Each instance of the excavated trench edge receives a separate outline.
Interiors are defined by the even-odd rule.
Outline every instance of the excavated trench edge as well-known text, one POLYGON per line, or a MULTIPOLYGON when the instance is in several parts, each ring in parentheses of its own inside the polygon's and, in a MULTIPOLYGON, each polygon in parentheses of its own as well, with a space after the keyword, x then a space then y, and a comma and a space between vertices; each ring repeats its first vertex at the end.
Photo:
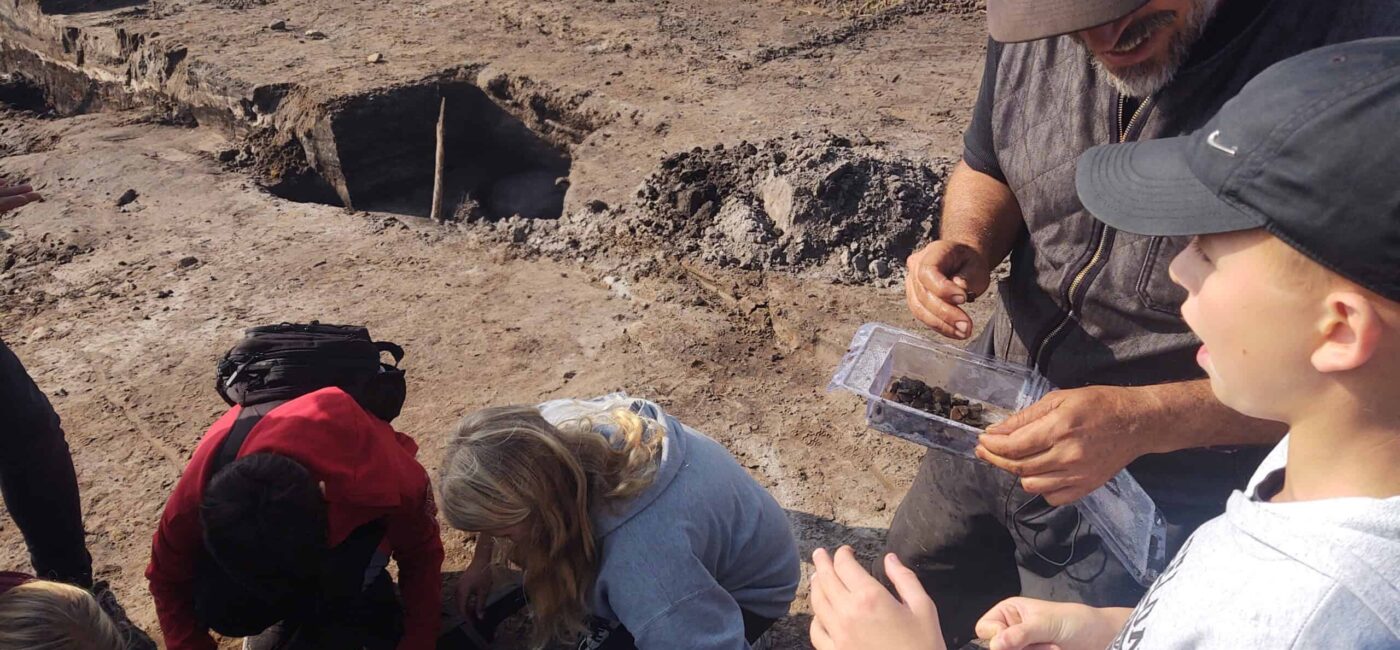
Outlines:
POLYGON ((0 5, 0 72, 12 80, 0 89, 28 109, 40 108, 61 116, 139 108, 152 110, 159 121, 177 124, 210 126, 243 143, 246 156, 254 161, 254 175, 271 193, 292 200, 426 216, 431 192, 439 100, 446 99, 447 209, 470 218, 499 218, 516 214, 543 219, 561 215, 573 147, 611 118, 580 108, 588 93, 571 95, 479 65, 458 66, 415 81, 325 100, 309 99, 306 89, 287 83, 246 88, 208 65, 194 62, 185 46, 122 29, 66 26, 43 10, 43 0, 20 0, 0 5))

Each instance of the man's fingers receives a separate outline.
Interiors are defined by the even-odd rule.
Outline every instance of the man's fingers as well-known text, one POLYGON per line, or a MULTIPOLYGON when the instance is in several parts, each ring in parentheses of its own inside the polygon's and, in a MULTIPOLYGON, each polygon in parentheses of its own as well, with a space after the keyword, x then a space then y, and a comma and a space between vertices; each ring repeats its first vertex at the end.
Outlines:
POLYGON ((987 432, 996 435, 1008 435, 1044 417, 1056 409, 1061 401, 1061 395, 1055 392, 1051 392, 1030 406, 1015 413, 1001 422, 992 425, 987 428, 987 432))
POLYGON ((956 339, 964 339, 970 335, 972 328, 971 318, 960 308, 940 297, 917 287, 913 286, 911 290, 910 301, 920 306, 923 312, 932 317, 924 321, 945 336, 956 339))
POLYGON ((971 281, 963 276, 969 263, 969 252, 947 242, 934 242, 910 256, 908 262, 909 272, 906 282, 906 299, 916 318, 945 336, 959 340, 969 338, 973 323, 966 313, 957 307, 970 301, 969 286, 971 281))
POLYGON ((1027 461, 1051 450, 1054 446, 1055 441, 1047 426, 1038 423, 1034 423, 1009 434, 984 433, 978 437, 978 443, 992 453, 1008 460, 1027 461))
POLYGON ((0 184, 0 197, 12 196, 32 193, 33 189, 31 185, 27 184, 8 186, 0 184))
POLYGON ((964 312, 920 290, 914 281, 910 280, 906 282, 906 302, 912 314, 916 319, 944 336, 951 338, 963 338, 956 323, 965 323, 963 330, 971 332, 971 322, 964 312))
POLYGON ((1065 473, 1056 472, 1045 475, 1022 478, 1020 482, 1023 490, 1029 494, 1044 495, 1060 492, 1072 487, 1075 483, 1075 478, 1065 473))
POLYGON ((1082 498, 1100 486, 1070 485, 1072 486, 1048 492, 1041 496, 1050 506, 1061 506, 1070 504, 1082 498))
POLYGON ((967 300, 967 280, 959 275, 966 261, 950 255, 946 255, 933 263, 921 263, 916 271, 915 280, 924 290, 953 304, 964 304, 967 300))
POLYGON ((911 279, 907 279, 905 283, 906 295, 906 303, 914 317, 919 321, 943 334, 945 328, 950 327, 924 306, 922 299, 918 294, 919 290, 916 283, 911 279))
POLYGON ((1052 445, 1048 449, 1014 461, 1018 465, 1016 475, 1022 477, 1032 477, 1056 473, 1066 469, 1062 453, 1052 445))
MULTIPOLYGON (((1052 448, 1055 442, 1052 430, 1053 422, 1046 418, 1029 419, 1015 428, 993 430, 990 426, 986 433, 979 436, 978 443, 996 455, 1013 460, 1024 460, 1052 448)), ((1032 418, 1034 414, 1025 417, 1032 418)))
POLYGON ((1025 459, 1014 459, 995 453, 988 447, 980 444, 975 450, 975 455, 980 459, 1002 470, 1019 477, 1026 477, 1042 475, 1062 471, 1064 467, 1058 453, 1053 448, 1033 455, 1025 459))

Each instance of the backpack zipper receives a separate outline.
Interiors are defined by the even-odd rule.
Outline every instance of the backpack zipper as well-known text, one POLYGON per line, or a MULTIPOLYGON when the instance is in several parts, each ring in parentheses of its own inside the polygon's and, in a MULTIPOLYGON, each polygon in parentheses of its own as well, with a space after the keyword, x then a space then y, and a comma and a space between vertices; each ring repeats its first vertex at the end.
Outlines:
MULTIPOLYGON (((1067 310, 1062 320, 1041 341, 1033 358, 1034 367, 1043 372, 1046 352, 1050 344, 1070 324, 1074 314, 1074 296, 1091 271, 1103 259, 1108 237, 1109 229, 1106 225, 1101 229, 1092 257, 1075 275, 1064 295, 1066 300, 1067 310)), ((1119 128, 1117 142, 1122 143, 1126 141, 1134 125, 1153 100, 1150 96, 1142 102, 1130 117, 1127 123, 1119 128)), ((1117 121, 1121 123, 1126 101, 1125 97, 1120 94, 1118 100, 1117 121)))

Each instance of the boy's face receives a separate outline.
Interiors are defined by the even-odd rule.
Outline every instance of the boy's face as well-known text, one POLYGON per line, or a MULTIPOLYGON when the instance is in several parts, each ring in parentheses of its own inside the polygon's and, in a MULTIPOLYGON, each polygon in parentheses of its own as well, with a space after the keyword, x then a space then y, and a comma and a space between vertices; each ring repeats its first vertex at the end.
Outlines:
POLYGON ((1316 374, 1309 359, 1317 343, 1316 326, 1322 288, 1316 274, 1306 272, 1307 261, 1262 229, 1197 237, 1171 264, 1171 278, 1190 293, 1182 308, 1183 318, 1203 342, 1197 359, 1209 375, 1214 393, 1227 406, 1256 418, 1287 421, 1291 405, 1306 403, 1316 374))

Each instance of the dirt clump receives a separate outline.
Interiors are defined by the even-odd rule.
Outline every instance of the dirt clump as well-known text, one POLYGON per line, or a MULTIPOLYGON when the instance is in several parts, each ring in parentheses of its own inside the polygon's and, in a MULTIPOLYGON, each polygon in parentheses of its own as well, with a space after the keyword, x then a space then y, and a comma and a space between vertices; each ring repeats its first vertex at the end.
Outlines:
POLYGON ((677 242, 709 263, 755 270, 824 268, 838 279, 857 283, 892 278, 901 261, 936 229, 945 169, 902 158, 884 157, 880 148, 865 141, 860 147, 844 136, 825 134, 814 139, 795 138, 691 150, 666 157, 637 192, 646 229, 677 242))
POLYGON ((931 414, 978 428, 984 428, 988 425, 984 417, 985 405, 952 393, 939 386, 931 387, 921 380, 908 377, 898 377, 892 381, 885 394, 886 398, 931 414))
POLYGON ((846 283, 895 284, 902 278, 904 259, 936 230, 946 174, 952 161, 939 159, 927 162, 888 154, 881 145, 829 133, 799 134, 758 143, 720 144, 667 155, 637 189, 633 204, 617 211, 597 204, 561 219, 556 226, 531 225, 542 251, 577 254, 581 249, 614 247, 620 242, 643 242, 668 253, 744 270, 789 270, 846 283))

